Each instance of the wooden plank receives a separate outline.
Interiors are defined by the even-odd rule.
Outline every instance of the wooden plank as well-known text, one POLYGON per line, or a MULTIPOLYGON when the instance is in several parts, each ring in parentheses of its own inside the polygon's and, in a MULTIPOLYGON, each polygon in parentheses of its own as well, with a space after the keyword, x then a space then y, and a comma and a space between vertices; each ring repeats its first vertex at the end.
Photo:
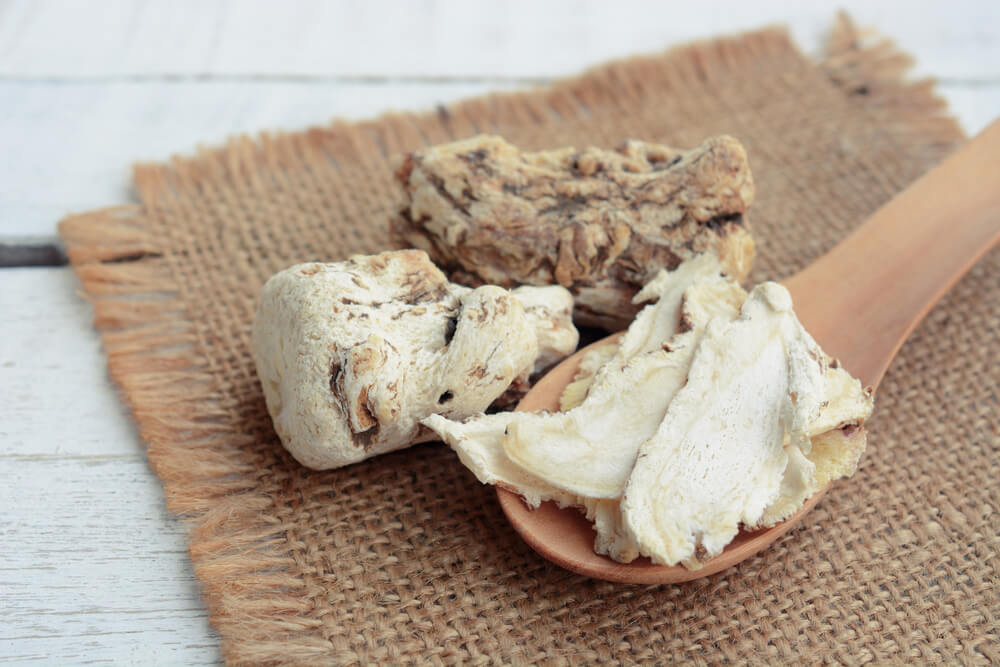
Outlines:
POLYGON ((334 117, 363 118, 394 109, 421 109, 494 90, 515 88, 509 83, 372 84, 279 82, 214 82, 133 82, 64 84, 0 82, 0 152, 0 238, 55 235, 57 221, 67 214, 129 201, 130 164, 140 160, 163 160, 176 153, 191 153, 203 142, 221 143, 227 136, 269 129, 298 129, 327 122, 334 117))
MULTIPOLYGON (((509 0, 494 3, 319 0, 286 3, 279 0, 245 0, 229 3, 103 0, 98 11, 93 4, 71 1, 8 0, 0 12, 0 76, 26 78, 190 76, 402 77, 531 78, 563 76, 606 59, 661 49, 670 44, 785 22, 805 49, 815 50, 832 23, 834 8, 826 3, 767 0, 686 4, 636 0, 552 0, 509 0)), ((951 79, 1000 79, 1000 46, 995 27, 1000 24, 1000 3, 975 0, 951 0, 945 12, 937 2, 843 0, 836 5, 845 8, 862 25, 870 25, 897 39, 901 46, 916 55, 922 70, 951 79)))
POLYGON ((4 622, 0 628, 0 652, 5 660, 37 661, 49 664, 78 664, 94 660, 129 660, 135 663, 205 664, 218 661, 217 641, 208 626, 207 613, 199 598, 186 551, 183 529, 163 512, 161 491, 144 460, 89 456, 85 460, 61 457, 7 458, 0 467, 0 503, 3 507, 0 587, 3 591, 4 622))
POLYGON ((18 460, 79 459, 90 457, 144 461, 144 451, 137 438, 137 433, 109 378, 106 363, 97 334, 93 328, 90 305, 79 295, 81 285, 69 269, 2 269, 0 273, 0 311, 3 315, 4 334, 0 337, 0 407, 0 460, 5 469, 15 469, 18 460))
POLYGON ((209 628, 187 555, 184 525, 166 515, 160 485, 149 469, 133 425, 111 386, 88 304, 75 293, 80 287, 69 269, 7 269, 0 271, 0 311, 5 319, 0 344, 0 499, 0 587, 4 621, 0 630, 0 661, 51 664, 77 664, 92 661, 171 664, 202 664, 218 662, 217 640, 209 628))

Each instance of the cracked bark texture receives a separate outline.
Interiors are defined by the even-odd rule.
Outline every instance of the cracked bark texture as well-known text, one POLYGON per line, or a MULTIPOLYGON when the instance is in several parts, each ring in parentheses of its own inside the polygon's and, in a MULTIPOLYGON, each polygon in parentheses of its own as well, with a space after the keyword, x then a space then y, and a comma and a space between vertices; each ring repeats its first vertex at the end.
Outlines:
POLYGON ((400 241, 425 251, 460 284, 563 285, 574 294, 576 323, 615 331, 626 327, 639 308, 630 301, 636 292, 661 269, 673 269, 696 253, 715 252, 727 274, 742 282, 753 264, 754 248, 745 213, 753 200, 754 186, 745 151, 737 140, 728 136, 711 137, 690 152, 631 139, 615 150, 566 148, 532 153, 523 152, 500 137, 484 135, 407 154, 395 174, 409 197, 392 224, 400 241))

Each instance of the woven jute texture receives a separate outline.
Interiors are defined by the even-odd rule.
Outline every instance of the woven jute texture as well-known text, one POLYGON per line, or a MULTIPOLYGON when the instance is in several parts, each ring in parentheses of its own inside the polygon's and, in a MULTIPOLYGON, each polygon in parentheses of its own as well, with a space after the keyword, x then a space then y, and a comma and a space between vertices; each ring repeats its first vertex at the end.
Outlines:
POLYGON ((391 172, 391 157, 405 150, 487 131, 531 150, 572 144, 610 147, 630 137, 689 147, 718 132, 737 136, 747 148, 759 191, 751 218, 759 243, 754 279, 782 278, 817 258, 883 203, 953 149, 963 138, 926 83, 902 83, 908 59, 885 43, 868 43, 841 22, 822 62, 805 58, 778 29, 674 49, 668 53, 610 64, 546 89, 479 99, 422 115, 394 115, 359 124, 338 123, 300 133, 244 138, 188 159, 136 167, 137 202, 64 220, 61 232, 96 314, 113 374, 141 429, 151 464, 163 482, 170 509, 191 521, 190 554, 226 658, 233 663, 380 663, 835 662, 998 662, 1000 459, 998 449, 1000 254, 992 252, 943 300, 902 349, 880 389, 867 452, 856 476, 835 486, 802 525, 765 552, 723 573, 682 585, 641 587, 589 580, 557 568, 533 553, 506 523, 491 488, 481 486, 445 445, 424 445, 338 470, 319 473, 303 468, 285 453, 272 430, 248 348, 256 295, 269 275, 293 263, 388 249, 387 221, 400 200, 391 172))

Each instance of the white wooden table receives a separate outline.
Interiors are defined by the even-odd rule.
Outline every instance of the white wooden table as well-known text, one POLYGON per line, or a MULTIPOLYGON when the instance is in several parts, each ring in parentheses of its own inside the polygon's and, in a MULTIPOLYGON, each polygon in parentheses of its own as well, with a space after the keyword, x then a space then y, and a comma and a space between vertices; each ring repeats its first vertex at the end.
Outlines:
MULTIPOLYGON (((768 0, 696 3, 508 0, 504 2, 297 2, 106 1, 100 3, 0 0, 0 259, 12 257, 11 248, 54 242, 56 222, 66 214, 129 200, 129 165, 136 160, 156 160, 240 133, 324 123, 334 116, 360 118, 393 108, 421 108, 496 89, 512 89, 566 75, 609 58, 661 49, 673 43, 784 21, 806 53, 817 53, 833 17, 827 3, 768 0)), ((199 664, 219 661, 217 640, 209 626, 187 558, 183 526, 165 513, 159 484, 146 465, 143 446, 110 381, 88 307, 70 270, 64 267, 0 269, 0 661, 47 663, 199 664)), ((841 1, 860 24, 877 26, 917 58, 916 74, 939 77, 939 90, 970 134, 1000 114, 1000 2, 841 1)))

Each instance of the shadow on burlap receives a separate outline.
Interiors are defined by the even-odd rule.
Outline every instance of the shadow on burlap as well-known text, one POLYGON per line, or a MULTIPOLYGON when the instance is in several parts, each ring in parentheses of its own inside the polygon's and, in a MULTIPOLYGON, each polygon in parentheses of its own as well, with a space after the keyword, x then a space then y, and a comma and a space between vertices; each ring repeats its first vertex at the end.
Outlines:
POLYGON ((300 467, 283 451, 269 423, 249 350, 256 295, 267 277, 290 264, 387 249, 387 220, 399 199, 389 161, 400 151, 484 132, 497 133, 530 150, 567 144, 613 146, 629 136, 689 148, 710 134, 730 133, 746 144, 758 187, 751 219, 759 242, 754 280, 783 278, 821 255, 880 205, 947 154, 962 138, 927 83, 902 83, 908 59, 887 43, 868 43, 842 18, 822 63, 802 57, 782 30, 772 29, 607 65, 546 89, 478 99, 423 115, 398 114, 367 122, 240 139, 192 158, 136 167, 138 202, 64 220, 61 232, 93 306, 114 375, 140 426, 151 464, 165 485, 169 508, 191 521, 191 556, 226 657, 230 662, 626 662, 999 661, 997 571, 1000 538, 998 438, 1000 254, 992 252, 944 299, 903 348, 880 389, 866 454, 855 477, 837 484, 803 524, 763 553, 723 573, 682 585, 641 587, 587 580, 552 566, 532 552, 506 524, 491 489, 480 485, 446 446, 424 445, 335 471, 317 472, 300 467))

